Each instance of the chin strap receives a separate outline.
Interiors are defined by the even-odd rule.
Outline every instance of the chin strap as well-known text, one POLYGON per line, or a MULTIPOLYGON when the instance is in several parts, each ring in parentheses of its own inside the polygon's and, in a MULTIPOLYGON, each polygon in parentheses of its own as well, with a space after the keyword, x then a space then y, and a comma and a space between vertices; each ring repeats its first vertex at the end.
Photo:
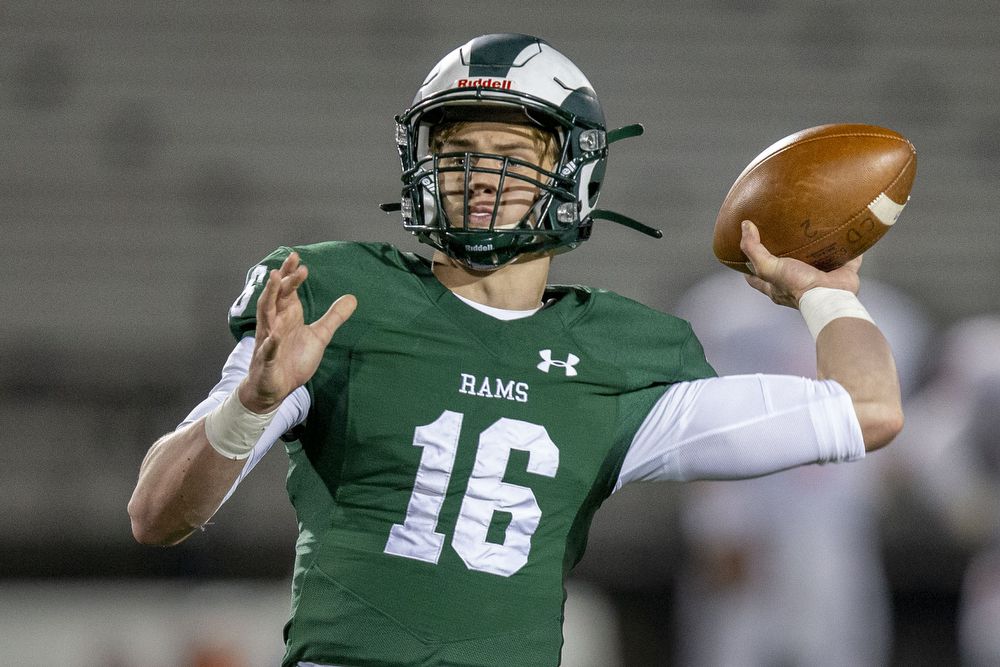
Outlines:
MULTIPOLYGON (((623 225, 657 239, 664 237, 662 231, 648 226, 624 215, 603 209, 594 209, 590 214, 591 218, 611 221, 623 225)), ((608 145, 621 140, 639 136, 644 133, 644 127, 640 124, 632 124, 614 130, 608 131, 606 135, 606 140, 608 145)))
POLYGON ((623 225, 652 237, 659 239, 663 237, 662 231, 648 226, 624 215, 614 212, 602 209, 594 209, 590 214, 591 218, 611 221, 623 225))
POLYGON ((642 135, 644 132, 644 127, 640 124, 632 124, 617 129, 608 131, 606 134, 606 142, 609 145, 623 139, 630 138, 642 135))
POLYGON ((400 202, 387 202, 379 205, 379 208, 384 212, 388 214, 393 212, 400 211, 402 207, 400 202))

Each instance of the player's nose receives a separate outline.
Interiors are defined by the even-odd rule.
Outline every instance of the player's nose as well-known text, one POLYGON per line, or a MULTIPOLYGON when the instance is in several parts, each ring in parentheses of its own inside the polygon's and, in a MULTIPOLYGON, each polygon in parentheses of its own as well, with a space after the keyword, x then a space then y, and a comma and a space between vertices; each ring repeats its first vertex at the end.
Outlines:
POLYGON ((480 192, 495 193, 500 186, 501 178, 502 165, 499 160, 480 158, 474 164, 467 181, 467 187, 471 193, 480 192))

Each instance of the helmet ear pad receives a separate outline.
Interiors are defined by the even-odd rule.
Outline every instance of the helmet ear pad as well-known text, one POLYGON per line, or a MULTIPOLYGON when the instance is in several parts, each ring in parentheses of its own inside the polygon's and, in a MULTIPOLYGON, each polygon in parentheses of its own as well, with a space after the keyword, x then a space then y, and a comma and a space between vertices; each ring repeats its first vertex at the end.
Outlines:
POLYGON ((581 205, 581 217, 587 217, 597 204, 606 169, 606 160, 600 160, 582 165, 578 181, 578 190, 577 195, 581 205))

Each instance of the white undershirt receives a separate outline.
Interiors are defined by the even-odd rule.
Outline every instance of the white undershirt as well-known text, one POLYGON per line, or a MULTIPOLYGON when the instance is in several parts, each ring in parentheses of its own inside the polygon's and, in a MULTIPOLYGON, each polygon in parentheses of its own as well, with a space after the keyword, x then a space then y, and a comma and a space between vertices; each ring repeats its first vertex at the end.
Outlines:
POLYGON ((497 319, 507 321, 525 318, 537 312, 542 308, 542 303, 533 309, 523 310, 515 310, 498 308, 479 303, 453 292, 458 299, 477 310, 497 319))

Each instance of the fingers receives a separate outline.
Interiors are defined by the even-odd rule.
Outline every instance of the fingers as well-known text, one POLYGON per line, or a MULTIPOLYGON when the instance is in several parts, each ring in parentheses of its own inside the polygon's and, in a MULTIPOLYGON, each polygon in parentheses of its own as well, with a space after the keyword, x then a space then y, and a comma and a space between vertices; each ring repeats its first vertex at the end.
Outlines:
POLYGON ((256 336, 259 340, 264 336, 269 329, 273 320, 276 308, 276 300, 278 288, 278 284, 277 271, 273 270, 269 272, 268 278, 261 293, 258 298, 256 308, 256 336))
POLYGON ((770 275, 771 271, 777 262, 777 258, 770 253, 761 243, 758 228, 750 221, 743 221, 740 248, 749 260, 749 267, 755 276, 765 276, 770 275))
POLYGON ((327 343, 336 331, 355 311, 357 304, 356 296, 349 294, 345 294, 336 300, 322 317, 310 325, 311 329, 327 343))
POLYGON ((770 253, 761 242, 759 231, 752 221, 744 221, 742 225, 741 249, 750 261, 749 265, 753 274, 746 277, 749 285, 764 294, 775 303, 784 306, 797 307, 797 295, 806 289, 803 285, 812 279, 811 274, 814 269, 798 261, 787 258, 779 258, 770 253), (803 272, 802 267, 810 270, 803 272))
POLYGON ((300 257, 297 252, 293 251, 285 258, 280 268, 281 275, 286 275, 294 271, 300 262, 300 257))
POLYGON ((279 309, 279 301, 285 299, 290 293, 294 292, 306 277, 305 267, 300 265, 300 259, 298 253, 292 252, 283 262, 279 269, 273 269, 268 273, 268 277, 263 289, 257 300, 257 310, 256 336, 258 340, 262 340, 270 334, 276 316, 279 309))
POLYGON ((298 286, 302 284, 307 276, 307 271, 306 267, 300 264, 300 257, 297 252, 292 251, 289 255, 283 262, 279 269, 270 271, 269 279, 272 277, 278 281, 276 299, 284 299, 297 290, 298 286))
MULTIPOLYGON (((274 355, 283 337, 287 333, 285 324, 278 324, 284 320, 283 313, 299 313, 298 320, 301 326, 301 310, 298 306, 298 297, 297 290, 308 277, 308 268, 301 264, 298 253, 292 252, 283 262, 279 269, 271 269, 266 283, 258 299, 257 308, 257 329, 256 334, 260 354, 266 359, 274 355)), ((353 313, 357 305, 357 299, 352 295, 343 295, 332 304, 324 315, 308 327, 323 340, 324 344, 328 344, 333 334, 353 313)))
POLYGON ((858 256, 824 275, 825 280, 822 286, 826 286, 839 289, 843 289, 857 294, 860 288, 859 270, 862 262, 862 256, 858 256))
POLYGON ((279 298, 284 298, 295 292, 300 285, 304 282, 308 274, 308 270, 306 266, 300 264, 300 258, 297 252, 292 252, 285 260, 278 272, 280 280, 279 298))
POLYGON ((296 252, 292 252, 284 261, 279 269, 273 269, 269 272, 267 285, 259 300, 263 300, 265 292, 271 301, 276 301, 284 298, 296 291, 306 278, 308 273, 307 269, 304 265, 300 265, 300 258, 296 252))
POLYGON ((858 272, 862 263, 863 259, 863 255, 860 255, 842 265, 855 273, 858 272))

